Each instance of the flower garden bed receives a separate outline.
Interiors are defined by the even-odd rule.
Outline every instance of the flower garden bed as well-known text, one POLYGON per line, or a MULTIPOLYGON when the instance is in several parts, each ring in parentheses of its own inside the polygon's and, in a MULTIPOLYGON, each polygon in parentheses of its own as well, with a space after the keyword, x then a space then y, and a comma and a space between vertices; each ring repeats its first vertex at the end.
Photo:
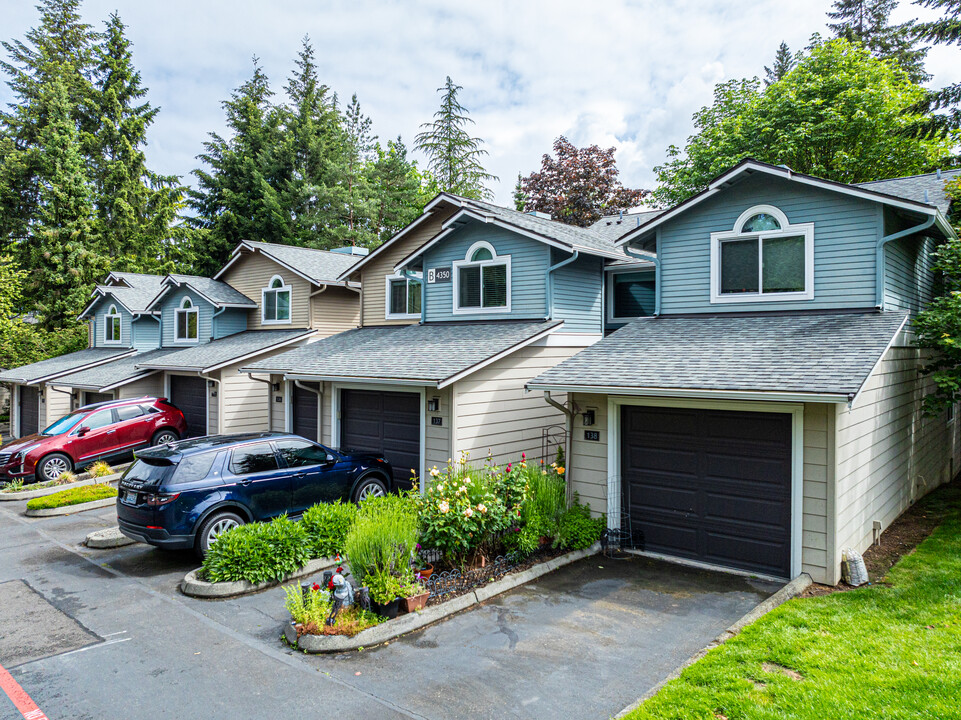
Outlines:
POLYGON ((117 490, 109 484, 103 483, 97 483, 89 485, 69 488, 48 496, 34 498, 28 501, 24 515, 31 517, 45 517, 57 515, 70 514, 96 508, 108 507, 116 502, 117 490))
POLYGON ((187 573, 179 588, 184 594, 192 597, 208 599, 218 599, 256 593, 287 582, 318 573, 337 564, 336 560, 329 558, 318 558, 309 561, 301 568, 278 580, 269 580, 258 583, 252 583, 245 580, 213 582, 208 582, 200 578, 202 568, 187 573))
POLYGON ((99 483, 117 482, 128 465, 127 464, 112 468, 105 463, 96 463, 96 473, 86 472, 75 475, 71 473, 65 473, 62 479, 31 484, 8 483, 0 491, 0 502, 7 502, 28 500, 38 497, 43 497, 57 493, 68 487, 72 488, 99 483))

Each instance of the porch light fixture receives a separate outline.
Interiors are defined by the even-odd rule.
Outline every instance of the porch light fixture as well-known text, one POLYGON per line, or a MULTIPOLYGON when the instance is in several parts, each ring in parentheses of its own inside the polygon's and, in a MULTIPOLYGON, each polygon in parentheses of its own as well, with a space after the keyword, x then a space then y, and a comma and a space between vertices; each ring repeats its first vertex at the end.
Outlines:
POLYGON ((273 391, 280 391, 280 383, 273 383, 272 386, 273 391))
POLYGON ((582 414, 583 426, 593 426, 595 423, 595 410, 587 410, 582 414))
POLYGON ((428 412, 439 412, 439 404, 440 400, 437 396, 428 400, 427 404, 427 408, 428 412))

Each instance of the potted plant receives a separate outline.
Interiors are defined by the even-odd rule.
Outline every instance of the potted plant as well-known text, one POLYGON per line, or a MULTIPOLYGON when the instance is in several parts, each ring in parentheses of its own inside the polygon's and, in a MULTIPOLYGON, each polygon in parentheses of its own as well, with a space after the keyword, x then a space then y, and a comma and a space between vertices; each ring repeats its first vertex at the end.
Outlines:
POLYGON ((420 583, 415 581, 409 584, 404 590, 403 595, 400 600, 400 608, 403 612, 408 613, 423 609, 425 606, 430 594, 420 583))
POLYGON ((366 582, 369 592, 372 611, 379 615, 391 620, 397 616, 402 594, 406 588, 400 579, 386 572, 376 572, 367 575, 366 582))
POLYGON ((416 579, 422 580, 426 581, 432 574, 434 569, 432 564, 424 561, 420 554, 422 547, 420 543, 416 543, 414 556, 412 562, 414 566, 414 572, 416 579))

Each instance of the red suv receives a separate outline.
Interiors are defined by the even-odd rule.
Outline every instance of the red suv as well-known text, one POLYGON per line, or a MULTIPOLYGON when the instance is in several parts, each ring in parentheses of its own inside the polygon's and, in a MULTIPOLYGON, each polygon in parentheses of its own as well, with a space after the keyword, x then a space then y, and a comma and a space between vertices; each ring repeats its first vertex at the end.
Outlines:
POLYGON ((178 440, 187 431, 183 413, 164 398, 141 397, 134 399, 110 401, 84 406, 61 418, 39 433, 13 440, 0 447, 0 481, 22 479, 26 482, 55 480, 64 472, 81 469, 98 460, 114 461, 129 458, 134 450, 178 440))

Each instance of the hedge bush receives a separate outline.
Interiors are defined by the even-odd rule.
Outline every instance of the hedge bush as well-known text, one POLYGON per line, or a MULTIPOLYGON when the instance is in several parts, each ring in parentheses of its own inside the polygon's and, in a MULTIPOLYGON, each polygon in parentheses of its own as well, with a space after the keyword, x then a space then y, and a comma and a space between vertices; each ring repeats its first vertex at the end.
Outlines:
POLYGON ((357 516, 357 507, 353 503, 338 501, 334 503, 320 503, 308 509, 303 515, 301 523, 307 534, 311 556, 315 558, 331 557, 344 552, 345 540, 353 525, 357 516))
POLYGON ((580 504, 576 497, 574 505, 561 516, 559 523, 559 543, 562 548, 574 550, 586 549, 599 540, 606 525, 605 515, 593 519, 589 506, 580 504))
POLYGON ((234 528, 220 535, 210 547, 202 565, 202 578, 210 582, 246 581, 255 584, 273 581, 281 581, 304 566, 311 559, 311 545, 306 530, 302 525, 283 516, 267 523, 251 523, 234 528))
POLYGON ((95 484, 72 488, 53 494, 28 500, 27 505, 27 510, 57 508, 75 505, 109 498, 117 496, 117 490, 109 484, 95 484))

